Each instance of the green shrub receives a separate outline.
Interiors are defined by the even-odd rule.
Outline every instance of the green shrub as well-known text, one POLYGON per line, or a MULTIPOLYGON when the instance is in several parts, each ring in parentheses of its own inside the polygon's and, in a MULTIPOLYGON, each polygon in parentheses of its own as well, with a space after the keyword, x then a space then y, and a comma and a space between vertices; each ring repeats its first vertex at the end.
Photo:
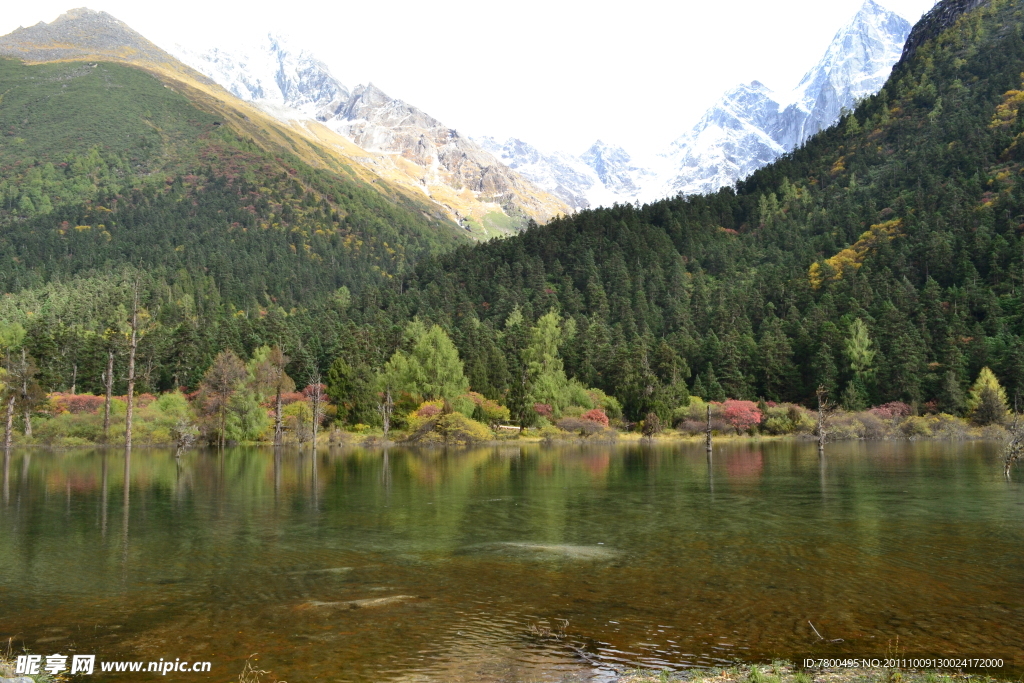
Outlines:
POLYGON ((454 412, 443 416, 438 421, 434 429, 441 437, 445 444, 464 445, 491 439, 491 432, 488 427, 458 412, 454 412))
POLYGON ((784 416, 769 416, 763 422, 761 428, 765 433, 773 435, 783 435, 792 433, 795 429, 794 423, 784 416))
POLYGON ((912 416, 904 419, 900 425, 900 430, 905 437, 913 439, 913 438, 930 437, 932 433, 930 422, 938 423, 938 419, 919 416, 912 416))

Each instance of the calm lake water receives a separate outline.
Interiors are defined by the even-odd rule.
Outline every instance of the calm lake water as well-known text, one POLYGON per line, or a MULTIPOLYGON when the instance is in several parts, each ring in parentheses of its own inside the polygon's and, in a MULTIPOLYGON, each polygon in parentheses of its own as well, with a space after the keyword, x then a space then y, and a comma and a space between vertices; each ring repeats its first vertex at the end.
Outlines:
POLYGON ((211 660, 212 674, 168 674, 164 680, 236 680, 248 654, 259 653, 259 665, 286 681, 533 681, 606 680, 622 666, 674 668, 830 654, 883 656, 897 647, 908 654, 999 655, 1024 665, 1024 472, 1003 480, 996 443, 836 443, 822 462, 813 444, 775 442, 717 446, 710 468, 702 446, 494 447, 468 451, 344 450, 317 453, 255 449, 189 452, 176 462, 172 451, 135 450, 126 506, 122 453, 16 451, 0 513, 0 637, 37 654, 97 654, 100 660, 211 660))

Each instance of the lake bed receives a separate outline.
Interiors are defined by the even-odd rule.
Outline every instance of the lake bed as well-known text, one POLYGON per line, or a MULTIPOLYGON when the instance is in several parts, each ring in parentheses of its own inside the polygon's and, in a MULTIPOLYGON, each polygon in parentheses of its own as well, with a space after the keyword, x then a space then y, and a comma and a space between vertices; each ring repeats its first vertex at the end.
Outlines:
POLYGON ((717 445, 710 463, 701 445, 500 446, 458 451, 335 449, 315 453, 254 448, 185 452, 141 448, 133 453, 129 497, 124 496, 123 456, 115 451, 16 451, 0 521, 0 635, 36 654, 96 654, 100 660, 211 660, 211 674, 167 674, 167 680, 235 680, 249 654, 259 653, 259 665, 287 681, 521 681, 610 680, 627 666, 676 669, 809 656, 882 656, 892 652, 1023 659, 1018 636, 1024 626, 1024 489, 1020 472, 1004 480, 997 443, 857 442, 833 444, 821 460, 813 443, 774 441, 717 445))

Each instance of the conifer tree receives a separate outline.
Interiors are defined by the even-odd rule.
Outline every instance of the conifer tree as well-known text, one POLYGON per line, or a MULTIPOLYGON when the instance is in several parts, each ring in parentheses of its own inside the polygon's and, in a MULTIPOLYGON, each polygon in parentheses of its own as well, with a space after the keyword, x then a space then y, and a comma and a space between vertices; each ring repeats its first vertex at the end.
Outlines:
POLYGON ((983 367, 971 388, 967 402, 973 421, 982 425, 990 424, 1001 421, 1007 414, 1007 399, 1005 391, 992 371, 987 367, 983 367))

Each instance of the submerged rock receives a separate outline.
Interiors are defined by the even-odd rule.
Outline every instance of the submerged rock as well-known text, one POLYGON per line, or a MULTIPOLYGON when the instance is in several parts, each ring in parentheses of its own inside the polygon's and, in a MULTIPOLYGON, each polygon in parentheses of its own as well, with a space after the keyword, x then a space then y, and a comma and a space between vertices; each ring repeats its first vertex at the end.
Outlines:
POLYGON ((618 556, 618 551, 599 545, 544 544, 538 543, 512 542, 496 543, 498 547, 525 553, 576 560, 608 560, 618 556))
POLYGON ((334 568, 329 568, 310 570, 304 570, 288 572, 285 574, 290 576, 324 574, 343 574, 352 571, 353 567, 332 567, 334 568))
POLYGON ((400 595, 377 598, 371 598, 348 601, 308 601, 299 605, 297 609, 325 609, 329 608, 352 609, 362 609, 383 607, 407 601, 416 599, 416 596, 400 595))

